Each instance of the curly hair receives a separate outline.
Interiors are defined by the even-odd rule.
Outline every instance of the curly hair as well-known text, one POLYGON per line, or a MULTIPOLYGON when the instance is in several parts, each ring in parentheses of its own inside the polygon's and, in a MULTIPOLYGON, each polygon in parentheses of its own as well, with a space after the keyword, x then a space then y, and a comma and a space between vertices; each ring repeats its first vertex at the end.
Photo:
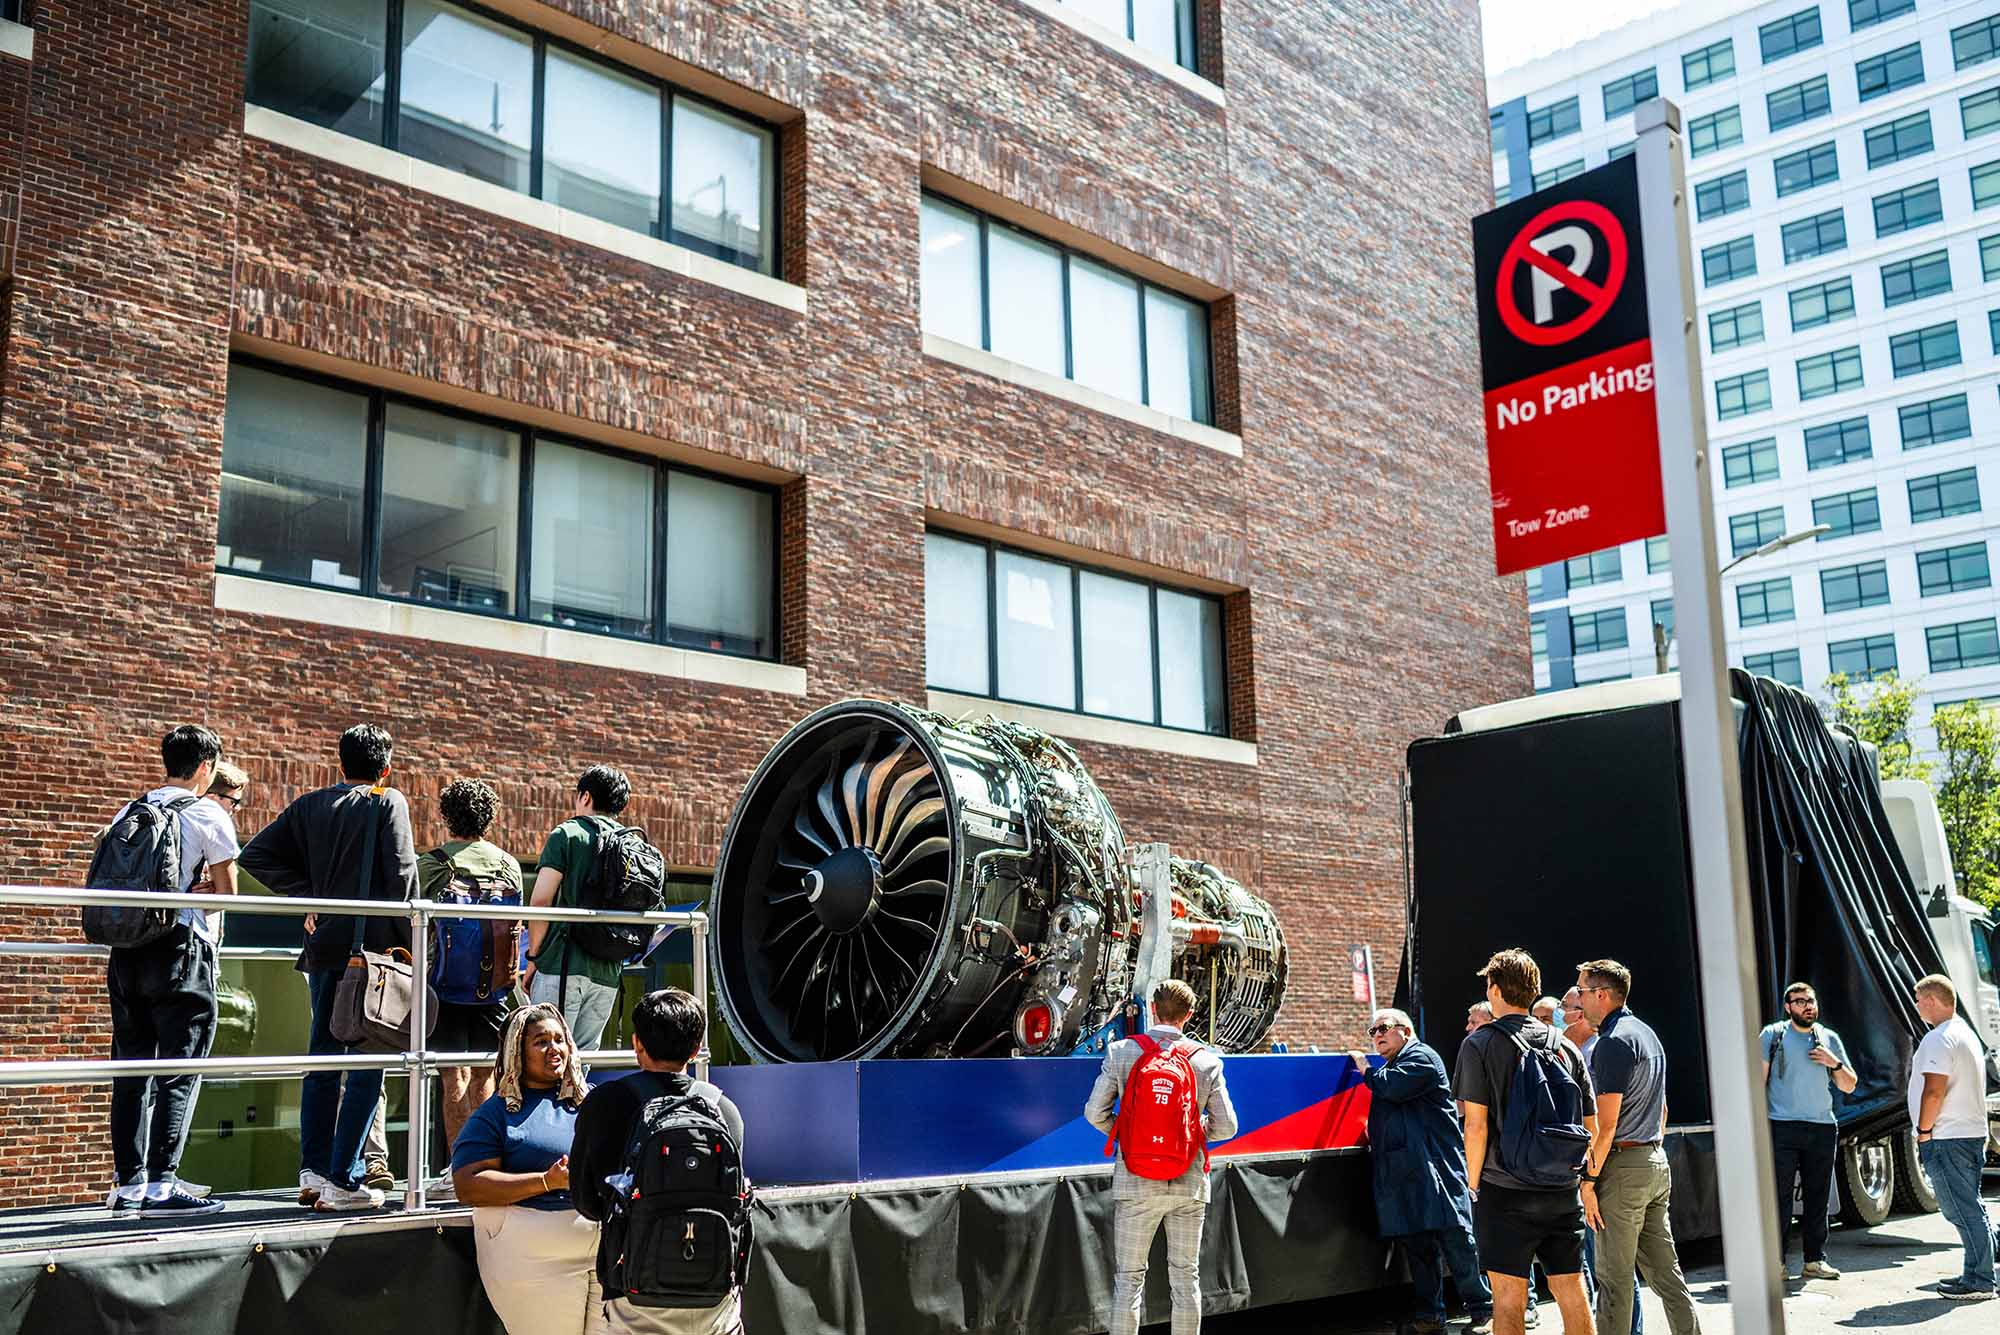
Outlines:
POLYGON ((438 800, 439 811, 452 835, 461 839, 475 839, 483 836, 494 820, 498 809, 498 796, 488 784, 477 780, 460 779, 448 785, 440 794, 438 800))
POLYGON ((582 1081, 580 1064, 574 1059, 577 1047, 569 1029, 558 1008, 545 1002, 520 1007, 509 1013, 497 1052, 496 1091, 510 1112, 518 1112, 524 1100, 523 1082, 527 1031, 535 1023, 551 1023, 560 1029, 570 1054, 570 1060, 566 1062, 555 1096, 557 1100, 575 1106, 580 1105, 587 1091, 582 1081))

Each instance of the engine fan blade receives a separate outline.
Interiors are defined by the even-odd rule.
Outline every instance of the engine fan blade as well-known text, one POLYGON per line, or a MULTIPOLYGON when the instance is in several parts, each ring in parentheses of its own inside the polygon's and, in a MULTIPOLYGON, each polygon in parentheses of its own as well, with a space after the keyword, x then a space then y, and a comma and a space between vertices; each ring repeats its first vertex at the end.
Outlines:
MULTIPOLYGON (((871 769, 865 791, 862 795, 862 806, 865 816, 861 829, 860 843, 873 848, 882 827, 886 806, 884 794, 900 762, 912 749, 910 740, 903 736, 887 757, 871 769)), ((906 778, 914 774, 913 783, 928 773, 927 768, 921 766, 914 770, 906 772, 906 778)))
POLYGON ((920 896, 943 895, 948 894, 948 887, 944 881, 933 879, 913 881, 909 885, 894 889, 885 889, 881 892, 884 899, 916 895, 920 896))
POLYGON ((760 938, 761 942, 767 949, 777 947, 784 938, 797 930, 800 925, 817 922, 816 916, 809 912, 794 917, 790 922, 760 938))
POLYGON ((836 804, 837 796, 836 776, 838 763, 837 759, 829 764, 828 774, 816 790, 815 799, 817 809, 826 822, 828 828, 833 834, 837 847, 850 847, 853 841, 843 826, 836 804))
MULTIPOLYGON (((822 857, 829 856, 837 850, 824 840, 812 824, 810 816, 811 808, 803 802, 797 809, 792 827, 792 831, 817 849, 822 857)), ((800 870, 809 870, 811 865, 805 865, 800 870)))
POLYGON ((886 867, 883 874, 885 881, 895 878, 906 868, 931 857, 949 852, 951 844, 949 835, 941 833, 926 838, 912 845, 890 865, 886 867))
POLYGON ((911 805, 903 815, 888 839, 887 846, 880 851, 880 857, 885 866, 899 861, 897 854, 908 840, 914 837, 930 823, 945 812, 945 801, 941 796, 929 798, 911 805))

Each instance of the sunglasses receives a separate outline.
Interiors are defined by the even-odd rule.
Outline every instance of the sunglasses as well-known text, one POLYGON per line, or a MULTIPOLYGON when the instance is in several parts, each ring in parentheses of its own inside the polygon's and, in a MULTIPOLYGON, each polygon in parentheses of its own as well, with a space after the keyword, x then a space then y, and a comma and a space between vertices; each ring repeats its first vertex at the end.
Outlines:
POLYGON ((1389 1024, 1377 1024, 1367 1030, 1369 1037, 1379 1037, 1392 1031, 1396 1027, 1389 1024))

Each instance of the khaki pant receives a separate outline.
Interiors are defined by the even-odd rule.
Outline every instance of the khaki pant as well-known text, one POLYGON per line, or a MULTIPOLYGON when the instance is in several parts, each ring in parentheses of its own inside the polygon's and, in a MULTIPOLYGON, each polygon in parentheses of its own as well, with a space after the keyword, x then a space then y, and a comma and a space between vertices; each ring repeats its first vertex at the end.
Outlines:
POLYGON ((507 1335, 600 1335, 607 1330, 604 1304, 599 1293, 594 1269, 600 1227, 568 1209, 548 1211, 515 1205, 500 1207, 476 1207, 473 1212, 473 1237, 482 1285, 507 1335))
POLYGON ((1598 1294, 1597 1325, 1600 1331, 1626 1332, 1631 1329, 1634 1263, 1647 1285, 1662 1299, 1673 1335, 1699 1335, 1693 1300, 1680 1269, 1668 1221, 1671 1186, 1670 1170, 1662 1146, 1653 1144, 1611 1150, 1597 1181, 1597 1199, 1604 1226, 1595 1241, 1598 1294))

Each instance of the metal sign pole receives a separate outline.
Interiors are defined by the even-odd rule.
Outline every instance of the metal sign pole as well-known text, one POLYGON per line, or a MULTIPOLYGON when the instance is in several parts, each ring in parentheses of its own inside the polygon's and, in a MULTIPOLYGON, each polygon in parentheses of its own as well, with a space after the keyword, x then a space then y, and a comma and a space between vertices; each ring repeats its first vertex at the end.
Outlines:
POLYGON ((1678 107, 1657 98, 1637 108, 1637 166, 1659 437, 1681 676, 1681 735, 1687 820, 1726 1271, 1736 1335, 1780 1335, 1784 1332, 1775 1192, 1765 1096, 1757 1067, 1754 1038, 1760 1014, 1748 899, 1737 890, 1748 883, 1734 714, 1726 665, 1700 355, 1696 331, 1678 107))

